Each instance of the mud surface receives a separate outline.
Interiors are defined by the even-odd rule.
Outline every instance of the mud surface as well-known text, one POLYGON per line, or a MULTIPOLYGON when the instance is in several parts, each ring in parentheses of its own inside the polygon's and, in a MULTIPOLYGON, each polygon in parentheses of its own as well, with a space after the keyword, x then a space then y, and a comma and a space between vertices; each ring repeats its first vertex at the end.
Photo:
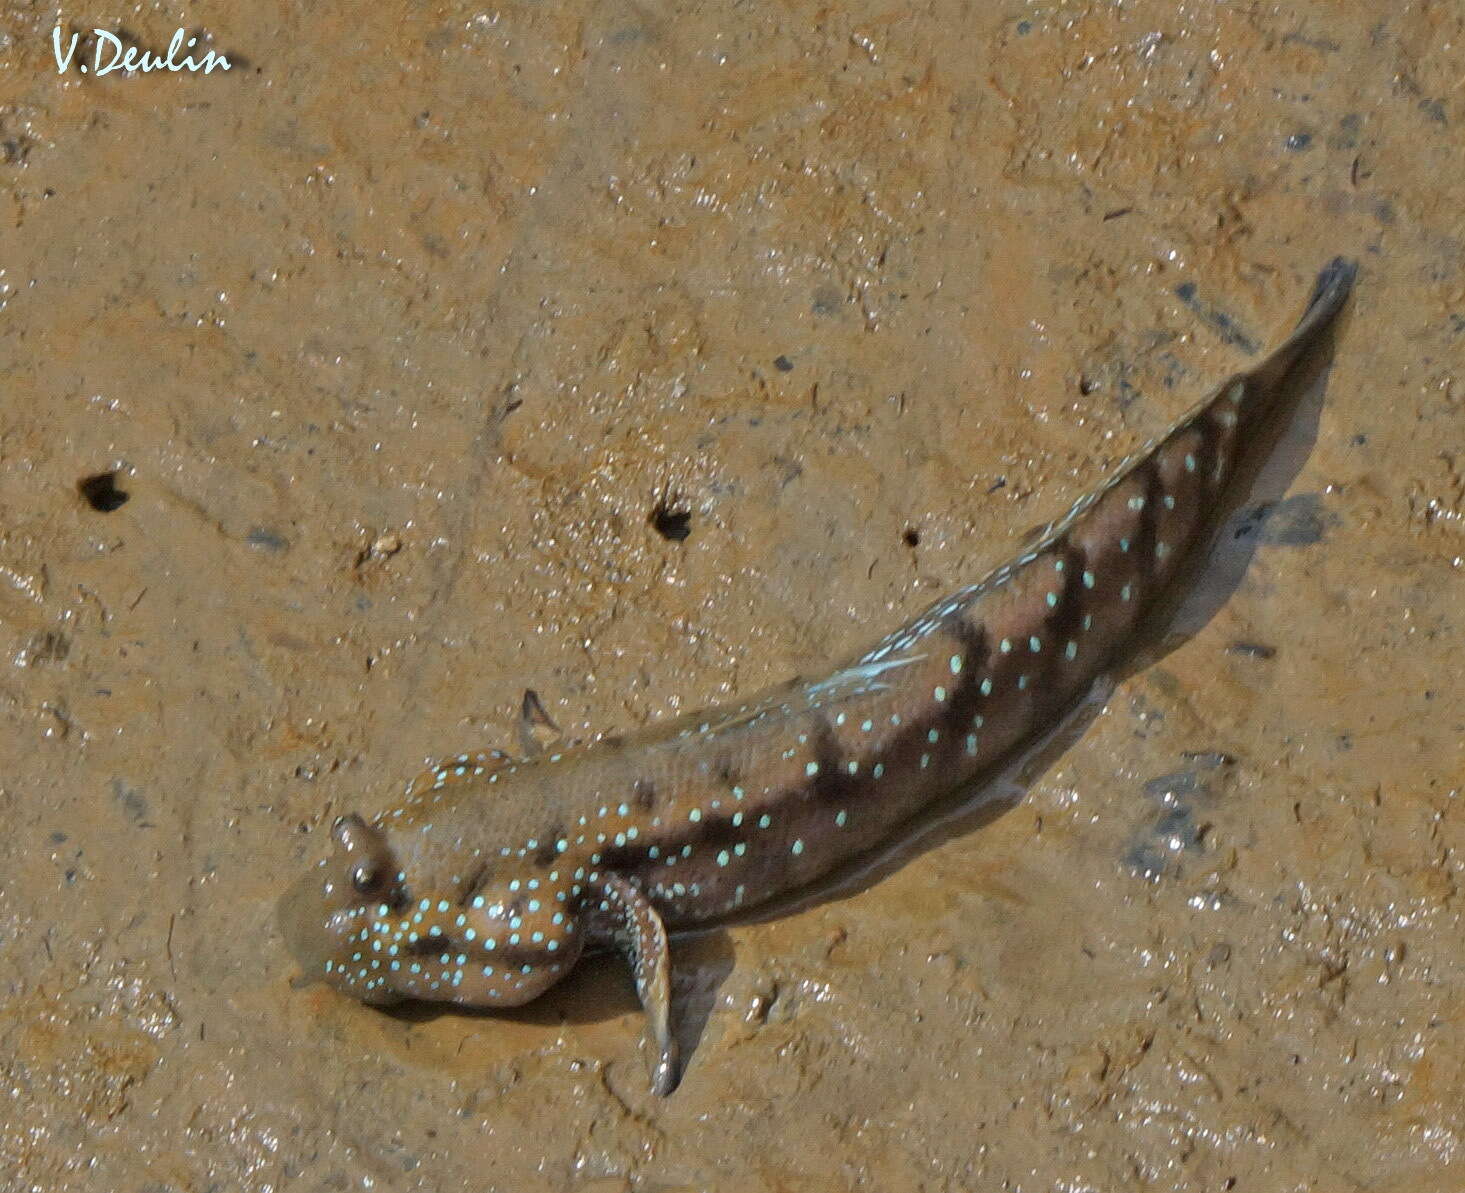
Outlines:
POLYGON ((1458 1189, 1465 1073, 1462 901, 1465 487, 1465 13, 1454 3, 846 5, 385 3, 67 11, 161 51, 180 23, 237 60, 228 75, 57 75, 50 6, 5 5, 0 57, 0 1075, 0 1180, 14 1190, 1121 1190, 1458 1189), (1340 252, 1362 261, 1333 362, 1168 638, 1021 775, 1022 803, 984 822, 930 833, 878 876, 812 907, 680 944, 676 1001, 690 1067, 675 1097, 650 1097, 633 994, 616 965, 593 963, 537 1005, 509 1016, 383 1015, 299 980, 275 922, 275 901, 344 810, 382 808, 429 756, 510 742, 521 689, 533 685, 572 736, 635 726, 820 666, 990 567, 1291 320, 1320 264, 1340 252))

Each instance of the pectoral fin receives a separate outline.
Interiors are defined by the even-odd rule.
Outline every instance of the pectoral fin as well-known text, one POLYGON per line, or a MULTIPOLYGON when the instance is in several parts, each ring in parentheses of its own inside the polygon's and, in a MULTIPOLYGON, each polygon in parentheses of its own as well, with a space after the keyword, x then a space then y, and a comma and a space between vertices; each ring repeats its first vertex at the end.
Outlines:
POLYGON ((648 1018, 649 1036, 657 1055, 653 1063, 652 1088, 656 1094, 665 1096, 675 1088, 679 1080, 677 1044, 670 1031, 670 956, 666 932, 658 912, 637 888, 620 876, 607 873, 601 881, 602 912, 610 921, 615 942, 631 966, 639 998, 648 1018))

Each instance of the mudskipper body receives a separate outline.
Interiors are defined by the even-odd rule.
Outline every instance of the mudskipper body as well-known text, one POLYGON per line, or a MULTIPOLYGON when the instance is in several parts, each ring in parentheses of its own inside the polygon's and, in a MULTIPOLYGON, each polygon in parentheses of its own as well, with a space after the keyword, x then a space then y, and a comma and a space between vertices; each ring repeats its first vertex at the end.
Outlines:
POLYGON ((399 804, 368 819, 353 813, 334 822, 335 849, 288 899, 288 933, 307 971, 369 1004, 421 998, 483 1007, 523 1005, 563 978, 587 950, 618 949, 630 962, 655 1048, 654 1088, 664 1094, 676 1084, 678 1064, 670 1026, 667 930, 717 920, 784 895, 877 845, 931 801, 976 777, 1059 716, 1116 657, 1192 547, 1213 529, 1215 510, 1254 431, 1270 413, 1282 380, 1342 307, 1356 268, 1339 258, 1323 270, 1296 330, 1259 365, 1230 379, 1038 535, 1029 548, 979 581, 948 596, 862 653, 815 678, 797 678, 739 704, 659 724, 633 735, 518 760, 498 751, 459 756, 420 775, 399 804))

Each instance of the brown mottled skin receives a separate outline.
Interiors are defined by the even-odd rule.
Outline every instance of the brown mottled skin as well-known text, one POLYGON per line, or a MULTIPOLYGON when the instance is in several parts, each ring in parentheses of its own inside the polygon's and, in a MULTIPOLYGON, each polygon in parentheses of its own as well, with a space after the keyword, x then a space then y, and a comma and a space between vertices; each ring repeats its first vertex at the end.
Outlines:
POLYGON ((565 976, 584 950, 618 946, 631 961, 657 1049, 655 1088, 668 1093, 678 1076, 669 1022, 666 929, 709 921, 781 896, 876 845, 933 799, 982 772, 1067 707, 1113 659, 1194 543, 1203 540, 1250 431, 1267 415, 1281 380, 1337 313, 1350 289, 1356 267, 1339 258, 1322 270, 1308 308, 1293 334, 1257 367, 1233 377, 1039 536, 1034 546, 975 585, 958 591, 825 677, 794 680, 739 704, 652 726, 634 735, 517 761, 496 751, 462 756, 425 773, 409 787, 404 803, 367 821, 353 814, 335 822, 336 852, 296 887, 284 907, 292 944, 309 971, 366 1002, 414 998, 483 1006, 522 1005, 565 976))

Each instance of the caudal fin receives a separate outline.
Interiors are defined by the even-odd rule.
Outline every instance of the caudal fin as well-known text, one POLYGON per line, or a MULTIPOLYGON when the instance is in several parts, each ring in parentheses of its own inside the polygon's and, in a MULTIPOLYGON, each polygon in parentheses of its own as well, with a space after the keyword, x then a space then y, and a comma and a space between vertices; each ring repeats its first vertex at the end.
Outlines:
POLYGON ((1269 393, 1292 369, 1337 315, 1348 297, 1357 273, 1357 263, 1340 256, 1330 261, 1319 273, 1307 305, 1293 331, 1264 361, 1249 372, 1252 392, 1269 393))

